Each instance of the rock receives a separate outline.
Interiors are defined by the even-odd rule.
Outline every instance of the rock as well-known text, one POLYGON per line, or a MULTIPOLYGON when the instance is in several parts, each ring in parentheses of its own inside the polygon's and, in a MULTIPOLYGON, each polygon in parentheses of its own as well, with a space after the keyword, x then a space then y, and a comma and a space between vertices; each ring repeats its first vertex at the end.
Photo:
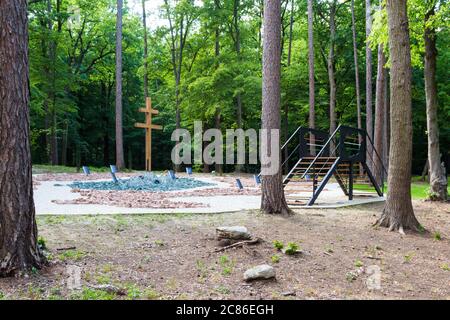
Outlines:
POLYGON ((281 295, 284 296, 296 296, 296 292, 294 291, 288 291, 286 292, 282 292, 281 295))
POLYGON ((248 232, 247 228, 242 226, 233 226, 229 227, 220 227, 216 228, 216 230, 217 236, 219 240, 223 239, 242 240, 247 240, 251 239, 251 235, 248 232))
POLYGON ((267 279, 274 278, 275 276, 275 270, 272 266, 268 265, 260 265, 246 271, 244 274, 244 280, 246 281, 250 281, 260 279, 267 279))

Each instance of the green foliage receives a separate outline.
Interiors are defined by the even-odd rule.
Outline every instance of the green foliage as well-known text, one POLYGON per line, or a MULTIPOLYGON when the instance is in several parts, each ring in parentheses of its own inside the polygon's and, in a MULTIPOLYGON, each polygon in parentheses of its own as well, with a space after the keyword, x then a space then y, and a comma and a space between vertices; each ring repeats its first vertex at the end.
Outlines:
POLYGON ((40 249, 41 250, 47 250, 47 247, 45 238, 41 236, 38 236, 38 241, 37 239, 38 246, 40 249))
POLYGON ((272 263, 279 263, 280 261, 280 257, 278 255, 275 255, 271 256, 271 259, 272 263))
POLYGON ((297 253, 298 253, 299 249, 299 245, 294 242, 289 242, 285 250, 284 251, 285 254, 289 255, 293 255, 297 253))
POLYGON ((414 257, 414 253, 409 253, 404 256, 404 261, 405 263, 409 263, 411 262, 413 257, 414 257))
POLYGON ((149 300, 155 300, 161 297, 160 293, 157 292, 154 288, 150 287, 149 287, 145 289, 142 294, 142 297, 149 300))
POLYGON ((235 262, 225 255, 222 255, 219 259, 219 263, 222 269, 222 275, 226 276, 230 275, 233 271, 235 263, 235 262))
POLYGON ((92 289, 90 288, 84 287, 81 292, 77 292, 71 295, 71 299, 74 300, 113 300, 117 297, 114 293, 110 293, 103 290, 92 289))
MULTIPOLYGON (((423 182, 417 179, 421 177, 413 177, 413 180, 411 186, 411 192, 412 198, 418 200, 422 199, 426 199, 430 197, 430 191, 429 193, 430 188, 428 183, 423 182)), ((355 190, 358 190, 370 192, 376 192, 373 187, 369 185, 359 184, 355 184, 354 186, 355 190)), ((449 193, 450 191, 450 187, 448 187, 449 193)))
POLYGON ((348 282, 352 282, 356 280, 358 276, 355 272, 350 272, 346 273, 346 279, 348 282))
POLYGON ((354 264, 356 268, 357 267, 360 268, 361 267, 365 264, 361 261, 360 260, 356 260, 354 264))
POLYGON ((284 248, 284 244, 280 241, 276 240, 274 241, 273 242, 274 248, 279 249, 277 250, 282 250, 284 248))
POLYGON ((231 290, 223 285, 219 285, 219 286, 215 288, 215 291, 221 294, 227 295, 231 293, 231 290))
POLYGON ((433 238, 438 241, 442 240, 442 236, 441 236, 440 232, 436 231, 435 233, 434 231, 433 238))
POLYGON ((80 250, 67 250, 57 256, 59 260, 64 261, 70 260, 71 261, 79 261, 83 259, 87 254, 84 252, 80 250))
MULTIPOLYGON (((253 0, 240 1, 235 12, 233 1, 221 1, 219 8, 213 0, 198 1, 168 1, 170 2, 151 14, 160 16, 166 23, 148 29, 148 89, 155 109, 161 111, 154 121, 164 126, 164 130, 153 132, 153 168, 166 171, 170 164, 170 152, 173 146, 170 136, 176 126, 175 115, 178 107, 181 118, 181 126, 193 132, 193 120, 202 120, 206 129, 218 126, 223 130, 238 127, 237 114, 237 99, 242 101, 242 125, 244 129, 261 127, 261 84, 262 80, 261 11, 260 2, 253 0), (181 71, 179 82, 175 76, 177 70, 181 71), (170 16, 172 28, 167 23, 170 16), (216 39, 219 49, 216 55, 216 39), (179 44, 184 43, 182 52, 179 44)), ((31 144, 33 163, 50 164, 52 150, 51 141, 56 140, 58 164, 68 165, 53 168, 34 166, 34 172, 60 172, 75 173, 80 165, 91 165, 93 173, 107 170, 106 166, 114 162, 115 130, 115 0, 64 0, 59 7, 54 2, 37 1, 29 3, 29 41, 31 104, 30 108, 31 144)), ((424 26, 436 28, 438 50, 437 73, 441 146, 450 145, 450 131, 446 129, 450 119, 450 89, 448 68, 450 53, 448 49, 449 27, 449 2, 436 0, 436 14, 425 24, 424 19, 429 1, 412 0, 408 3, 413 69, 414 172, 420 172, 426 159, 426 123, 423 72, 424 26)), ((123 123, 125 158, 128 167, 141 169, 144 165, 144 130, 134 129, 134 123, 144 120, 138 108, 144 106, 143 80, 144 70, 143 28, 140 13, 133 9, 141 7, 126 1, 123 14, 123 123)), ((291 59, 288 65, 290 6, 283 13, 282 63, 282 109, 288 108, 288 133, 308 124, 308 59, 306 1, 295 1, 291 59)), ((356 126, 356 105, 352 42, 350 1, 339 1, 336 19, 335 62, 337 85, 337 121, 343 124, 356 126)), ((314 33, 316 93, 315 97, 316 128, 329 130, 329 98, 327 60, 330 45, 329 24, 330 1, 315 1, 314 33)), ((365 27, 364 0, 355 0, 357 54, 359 59, 360 79, 365 69, 365 27)), ((389 57, 386 11, 375 7, 373 29, 369 40, 374 50, 382 42, 389 57)), ((243 169, 256 173, 257 167, 248 165, 243 169)), ((195 165, 194 172, 203 170, 202 165, 195 165)), ((233 166, 224 166, 225 171, 233 171, 233 166)))

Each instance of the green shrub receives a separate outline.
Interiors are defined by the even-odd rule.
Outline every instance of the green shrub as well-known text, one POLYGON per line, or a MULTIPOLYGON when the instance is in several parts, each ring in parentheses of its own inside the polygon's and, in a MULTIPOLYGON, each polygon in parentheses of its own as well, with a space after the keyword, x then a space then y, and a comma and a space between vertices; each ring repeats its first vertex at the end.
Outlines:
POLYGON ((274 248, 279 249, 277 250, 282 250, 284 248, 284 244, 280 241, 277 240, 273 241, 273 244, 274 248))
POLYGON ((299 249, 299 246, 294 242, 289 242, 284 252, 285 254, 289 255, 293 255, 297 253, 299 249))

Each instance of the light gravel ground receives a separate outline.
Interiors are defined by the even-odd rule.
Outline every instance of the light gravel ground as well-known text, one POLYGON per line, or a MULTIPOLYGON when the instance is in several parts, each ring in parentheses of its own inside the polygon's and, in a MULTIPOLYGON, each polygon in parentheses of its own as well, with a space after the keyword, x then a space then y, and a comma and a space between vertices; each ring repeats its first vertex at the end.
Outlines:
MULTIPOLYGON (((52 201, 57 200, 60 202, 69 201, 69 202, 81 197, 81 193, 73 192, 69 185, 72 181, 43 181, 37 186, 34 192, 36 211, 37 215, 59 215, 114 214, 132 214, 155 213, 214 213, 256 209, 260 207, 260 197, 243 195, 235 196, 220 196, 200 197, 181 197, 177 196, 169 199, 170 201, 179 202, 188 202, 201 204, 204 207, 166 209, 144 208, 133 208, 95 204, 59 204, 52 201)), ((202 181, 216 183, 215 188, 219 189, 230 187, 228 183, 213 181, 210 179, 201 178, 202 181)), ((196 188, 187 190, 189 191, 199 190, 211 188, 211 186, 196 188)), ((181 191, 172 191, 165 194, 178 193, 181 191)))
MULTIPOLYGON (((62 181, 59 176, 49 176, 55 180, 47 180, 45 176, 39 175, 35 185, 34 196, 37 215, 81 215, 114 214, 197 213, 215 213, 232 212, 244 210, 260 209, 260 197, 251 176, 241 178, 247 194, 226 194, 235 192, 234 177, 217 177, 200 174, 194 178, 215 185, 183 190, 163 192, 160 200, 157 193, 146 194, 149 199, 140 199, 140 194, 129 194, 125 191, 113 191, 114 201, 110 195, 100 197, 103 201, 77 201, 83 198, 83 194, 75 191, 69 186, 74 180, 62 181), (134 202, 134 198, 143 201, 144 205, 130 206, 130 202, 134 202), (122 196, 127 197, 133 197, 128 203, 116 200, 122 196), (201 194, 200 190, 211 193, 207 195, 201 194), (217 189, 217 195, 211 189, 217 189), (191 194, 195 191, 200 192, 199 194, 191 194), (153 204, 145 207, 147 203, 153 204), (173 197, 167 196, 173 194, 173 197)), ((330 183, 319 197, 314 208, 335 208, 353 205, 384 201, 384 198, 374 197, 356 197, 352 202, 347 199, 336 183, 330 183)), ((303 186, 296 190, 295 189, 288 191, 288 198, 293 196, 307 198, 312 196, 308 186, 303 186)), ((76 175, 77 180, 83 180, 84 176, 76 175)), ((105 181, 105 178, 92 181, 105 181)), ((103 191, 98 191, 99 195, 103 191)))

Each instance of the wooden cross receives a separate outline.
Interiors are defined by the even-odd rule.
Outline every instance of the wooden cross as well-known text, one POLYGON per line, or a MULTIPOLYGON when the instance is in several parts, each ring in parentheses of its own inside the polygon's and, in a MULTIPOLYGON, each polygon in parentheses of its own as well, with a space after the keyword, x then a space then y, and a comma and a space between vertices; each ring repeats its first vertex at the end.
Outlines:
POLYGON ((145 144, 146 171, 151 171, 151 130, 154 129, 158 130, 162 130, 162 126, 154 124, 152 124, 152 115, 158 115, 160 111, 152 109, 151 98, 147 96, 146 101, 146 108, 139 108, 139 112, 145 113, 146 117, 146 123, 135 123, 135 127, 138 128, 146 129, 145 144))

